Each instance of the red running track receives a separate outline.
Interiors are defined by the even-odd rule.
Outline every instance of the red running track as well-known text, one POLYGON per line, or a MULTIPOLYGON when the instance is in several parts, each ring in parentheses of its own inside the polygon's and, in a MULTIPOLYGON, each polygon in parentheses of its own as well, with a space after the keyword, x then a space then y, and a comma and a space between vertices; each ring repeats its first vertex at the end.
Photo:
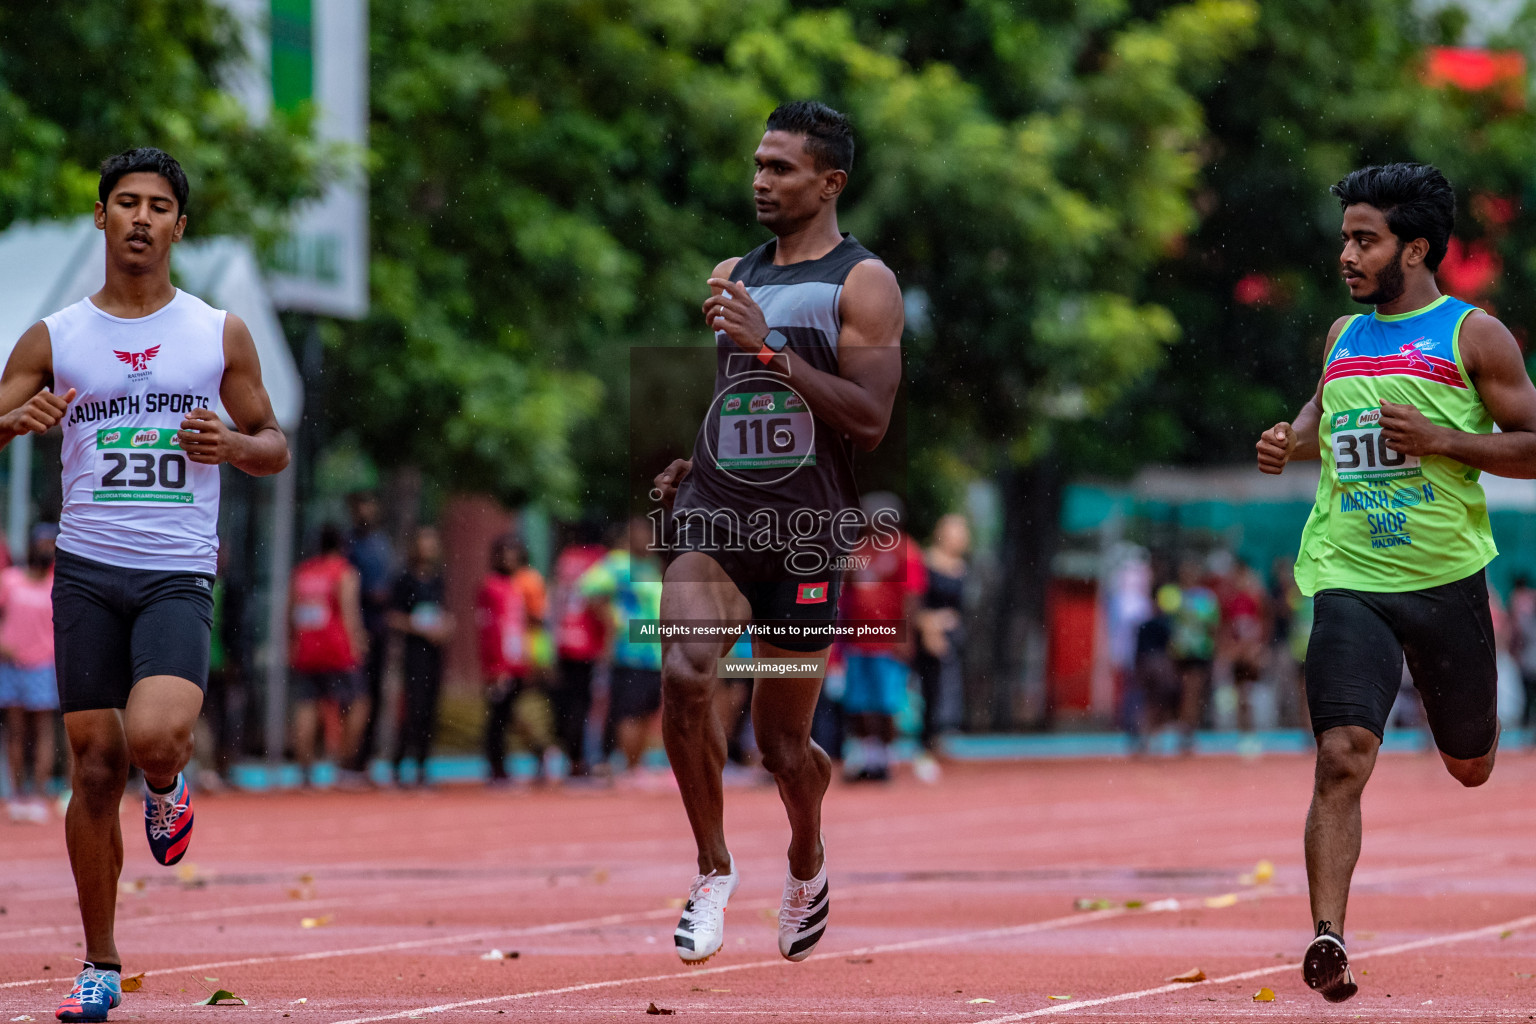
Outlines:
MULTIPOLYGON (((1363 992, 1349 1004, 1329 1005, 1305 988, 1295 964, 1309 937, 1300 837, 1311 777, 1306 757, 953 766, 936 787, 904 779, 886 788, 833 787, 826 806, 833 905, 823 952, 799 966, 779 959, 772 917, 782 880, 787 831, 772 788, 728 790, 728 831, 744 880, 728 912, 727 948, 704 968, 688 969, 672 955, 669 935, 693 871, 691 843, 676 792, 495 792, 466 788, 430 793, 199 796, 192 870, 161 869, 150 860, 135 807, 124 804, 128 853, 118 937, 127 972, 147 971, 144 986, 111 1015, 113 1020, 284 1020, 322 1024, 388 1020, 605 1022, 642 1016, 649 1005, 712 1021, 1011 1022, 1056 1015, 1067 1021, 1508 1021, 1536 1015, 1536 755, 1509 751, 1484 789, 1463 791, 1430 756, 1384 756, 1365 798, 1366 838, 1347 932, 1363 992), (247 998, 248 1008, 190 1005, 217 987, 247 998), (1276 865, 1272 883, 1243 884, 1261 858, 1276 865), (1165 979, 1198 966, 1211 981, 1170 985, 1165 979), (1075 911, 1077 898, 1110 900, 1108 909, 1075 911), (517 959, 482 960, 492 948, 519 953, 517 959), (1251 1000, 1266 985, 1276 1001, 1251 1000)), ((61 824, 46 826, 0 825, 0 1020, 50 1020, 81 950, 61 824)))

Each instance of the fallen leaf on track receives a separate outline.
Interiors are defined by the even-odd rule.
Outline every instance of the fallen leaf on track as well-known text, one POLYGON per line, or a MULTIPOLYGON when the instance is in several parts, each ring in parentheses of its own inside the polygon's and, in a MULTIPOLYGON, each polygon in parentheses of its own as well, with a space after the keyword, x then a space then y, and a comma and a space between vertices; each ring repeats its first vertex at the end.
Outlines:
POLYGON ((1124 905, 1126 909, 1140 909, 1144 907, 1144 902, 1140 900, 1128 900, 1124 905))
POLYGON ((1069 995, 1049 995, 1047 999, 1057 1001, 1068 1001, 1072 999, 1073 995, 1067 994, 1069 995))
POLYGON ((1238 902, 1238 897, 1234 894, 1224 894, 1220 896, 1211 897, 1204 900, 1204 905, 1208 908, 1217 909, 1235 906, 1238 902))
POLYGON ((121 978, 121 991, 126 992, 135 992, 142 988, 145 975, 143 971, 134 975, 121 978))
POLYGON ((1275 869, 1273 863, 1266 859, 1261 859, 1256 866, 1254 872, 1254 876, 1256 881, 1261 884, 1270 882, 1274 879, 1275 869))
POLYGON ((480 959, 490 961, 498 961, 512 959, 517 959, 521 954, 517 951, 503 951, 499 949, 493 949, 487 953, 480 956, 480 959))
POLYGON ((653 1002, 648 1005, 646 1013, 652 1015, 674 1015, 678 1012, 674 1009, 660 1008, 653 1002))
POLYGON ((291 1001, 290 1005, 296 1005, 294 1004, 302 1005, 308 1003, 307 997, 304 997, 291 1001))
POLYGON ((233 994, 227 990, 219 989, 214 992, 205 999, 196 1002, 192 1005, 207 1005, 211 1006, 222 1005, 248 1005, 246 1000, 233 994))
POLYGON ((1078 898, 1074 903, 1074 909, 1081 911, 1091 911, 1113 909, 1115 905, 1112 901, 1104 898, 1078 898))
POLYGON ((34 1021, 33 1017, 29 1015, 21 1015, 9 1019, 15 1022, 34 1021))
POLYGON ((873 963, 873 958, 847 958, 847 962, 851 964, 868 964, 873 963))
POLYGON ((1251 997, 1254 1002, 1274 1002, 1276 997, 1274 991, 1268 987, 1263 987, 1251 997))
POLYGON ((307 929, 328 926, 333 920, 333 915, 324 915, 319 917, 308 917, 302 918, 300 923, 301 927, 307 929))
POLYGON ((309 873, 304 873, 299 876, 298 881, 302 884, 307 886, 312 884, 314 881, 314 876, 309 873))
POLYGON ((967 1001, 969 1005, 982 1004, 990 1004, 995 1002, 994 1000, 983 998, 974 998, 967 1001))
POLYGON ((1177 975, 1166 978, 1167 982, 1182 983, 1198 983, 1208 979, 1203 969, 1196 967, 1177 975))
POLYGON ((607 868, 598 868, 591 873, 591 880, 597 884, 604 884, 609 881, 610 873, 607 868))

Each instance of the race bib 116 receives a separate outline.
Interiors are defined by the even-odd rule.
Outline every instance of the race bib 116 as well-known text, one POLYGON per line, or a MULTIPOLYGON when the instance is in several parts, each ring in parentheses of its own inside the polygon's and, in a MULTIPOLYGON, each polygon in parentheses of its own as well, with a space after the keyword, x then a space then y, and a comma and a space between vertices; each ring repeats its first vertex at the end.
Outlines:
POLYGON ((757 469, 816 465, 812 448, 814 429, 811 414, 797 393, 787 390, 731 393, 721 398, 716 454, 719 466, 728 469, 757 469))

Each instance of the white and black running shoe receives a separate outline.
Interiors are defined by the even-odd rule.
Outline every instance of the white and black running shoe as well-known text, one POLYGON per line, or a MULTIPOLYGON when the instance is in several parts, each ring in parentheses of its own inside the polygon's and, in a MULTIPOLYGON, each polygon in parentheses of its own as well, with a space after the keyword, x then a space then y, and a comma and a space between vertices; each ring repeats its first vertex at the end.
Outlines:
POLYGON ((808 881, 798 880, 787 871, 783 898, 778 916, 779 951, 788 960, 798 962, 807 958, 825 933, 829 904, 829 894, 825 861, 814 878, 808 881))
POLYGON ((1334 1003, 1346 1001, 1357 993, 1358 987, 1353 978, 1342 937, 1333 931, 1330 921, 1319 921, 1317 935, 1306 951, 1303 961, 1303 975, 1308 986, 1317 991, 1327 1000, 1334 1003))
POLYGON ((729 899, 739 883, 739 877, 734 871, 734 858, 728 873, 714 872, 696 877, 690 888, 690 893, 674 935, 675 948, 682 962, 692 964, 702 964, 718 952, 723 944, 724 914, 729 899))

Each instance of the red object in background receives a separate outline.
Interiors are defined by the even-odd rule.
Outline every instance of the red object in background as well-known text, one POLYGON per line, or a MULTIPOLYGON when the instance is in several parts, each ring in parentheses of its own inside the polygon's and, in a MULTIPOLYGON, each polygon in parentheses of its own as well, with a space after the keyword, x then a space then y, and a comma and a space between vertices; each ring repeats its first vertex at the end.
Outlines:
POLYGON ((1499 88, 1506 102, 1512 107, 1524 107, 1526 63, 1524 55, 1517 51, 1494 51, 1465 47, 1434 47, 1429 50, 1424 75, 1425 83, 1434 86, 1452 85, 1467 91, 1476 92, 1499 88))
POLYGON ((1491 229, 1500 228, 1510 223, 1519 211, 1515 201, 1509 198, 1485 193, 1475 193, 1471 199, 1471 206, 1474 216, 1478 221, 1491 229))
POLYGON ((1098 596, 1096 582, 1058 578, 1050 584, 1047 595, 1047 683, 1051 708, 1055 712, 1087 713, 1092 710, 1093 700, 1092 686, 1098 613, 1098 596))
POLYGON ((1249 306, 1265 306, 1271 304, 1276 298, 1274 283, 1269 276, 1258 272, 1248 274, 1236 283, 1233 290, 1233 297, 1238 303, 1249 306))
POLYGON ((1445 291, 1470 303, 1490 291, 1501 273, 1503 263, 1495 250, 1484 241, 1465 242, 1453 236, 1449 241, 1447 253, 1437 273, 1439 279, 1445 291))

